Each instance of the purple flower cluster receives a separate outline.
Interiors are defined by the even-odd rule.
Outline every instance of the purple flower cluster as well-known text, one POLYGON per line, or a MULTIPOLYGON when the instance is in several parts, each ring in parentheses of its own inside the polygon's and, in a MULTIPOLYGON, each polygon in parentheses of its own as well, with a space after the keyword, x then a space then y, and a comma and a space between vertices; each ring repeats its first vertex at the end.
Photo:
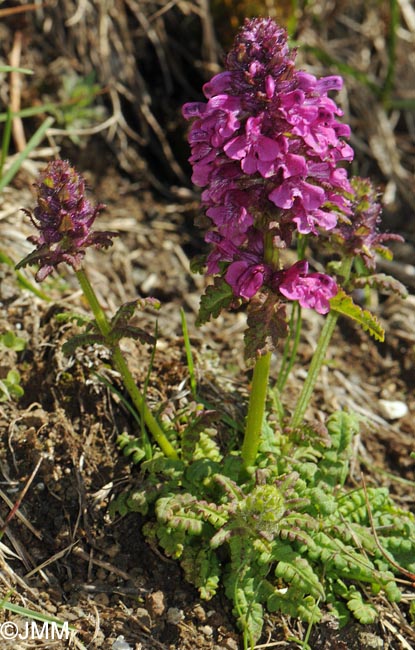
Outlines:
POLYGON ((79 270, 86 248, 91 246, 100 247, 108 247, 116 233, 110 232, 91 232, 92 225, 99 213, 105 206, 101 203, 94 207, 85 195, 85 181, 67 161, 57 160, 49 163, 42 172, 34 185, 37 193, 37 205, 32 213, 26 210, 33 224, 40 232, 39 236, 32 236, 27 239, 37 246, 35 250, 19 263, 19 267, 29 264, 40 264, 36 276, 37 281, 43 281, 61 261, 70 264, 75 270, 79 270))
POLYGON ((298 300, 302 305, 326 314, 329 308, 329 299, 337 293, 336 283, 324 274, 308 272, 308 265, 303 262, 286 269, 281 268, 279 250, 289 246, 294 233, 317 236, 321 232, 331 231, 337 224, 339 215, 350 215, 350 197, 352 190, 345 169, 338 166, 340 162, 353 160, 353 150, 345 141, 350 132, 349 127, 336 119, 343 114, 327 92, 341 89, 342 79, 336 75, 319 79, 294 67, 295 51, 288 48, 286 32, 270 19, 258 18, 247 21, 237 36, 233 48, 226 58, 226 70, 212 78, 203 88, 207 101, 186 103, 183 108, 183 116, 192 122, 188 137, 191 148, 192 181, 203 188, 202 202, 211 226, 205 238, 213 247, 207 261, 207 273, 212 274, 223 272, 235 295, 248 300, 263 287, 273 290, 283 299, 298 300))

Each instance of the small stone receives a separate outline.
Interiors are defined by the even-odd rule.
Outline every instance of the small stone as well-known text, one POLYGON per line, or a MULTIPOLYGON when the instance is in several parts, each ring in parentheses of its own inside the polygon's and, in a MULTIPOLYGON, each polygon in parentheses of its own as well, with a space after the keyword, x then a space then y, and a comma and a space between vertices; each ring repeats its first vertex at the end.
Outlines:
POLYGON ((181 610, 175 607, 172 607, 168 609, 167 614, 167 622, 170 624, 174 625, 178 625, 178 623, 184 619, 184 615, 183 610, 181 610))
POLYGON ((224 642, 224 648, 226 648, 226 650, 238 650, 238 646, 239 648, 237 641, 231 637, 228 637, 224 642))
POLYGON ((378 403, 380 411, 383 417, 389 420, 399 419, 405 416, 408 412, 408 407, 406 403, 398 400, 391 400, 379 399, 378 403))
POLYGON ((106 551, 107 556, 111 558, 115 558, 116 556, 120 554, 121 548, 119 544, 115 543, 107 548, 106 551))
POLYGON ((135 615, 136 617, 140 622, 142 624, 148 628, 150 628, 152 623, 150 615, 147 609, 140 607, 139 607, 135 609, 135 615))
POLYGON ((213 634, 213 629, 212 627, 208 625, 205 625, 200 628, 200 629, 203 634, 208 637, 212 636, 213 634))
POLYGON ((152 616, 161 616, 165 611, 165 605, 164 594, 161 590, 150 593, 146 597, 146 604, 152 616))
POLYGON ((206 621, 207 619, 207 615, 205 609, 199 604, 197 604, 193 609, 193 613, 196 618, 202 623, 206 621))
POLYGON ((131 646, 124 640, 124 636, 120 634, 114 642, 112 646, 112 650, 133 650, 131 646))
POLYGON ((110 601, 108 594, 104 593, 99 593, 94 596, 94 602, 99 605, 104 606, 108 606, 110 601))
POLYGON ((362 646, 368 650, 382 650, 384 647, 384 643, 382 639, 375 634, 366 632, 359 633, 359 640, 362 644, 362 646))

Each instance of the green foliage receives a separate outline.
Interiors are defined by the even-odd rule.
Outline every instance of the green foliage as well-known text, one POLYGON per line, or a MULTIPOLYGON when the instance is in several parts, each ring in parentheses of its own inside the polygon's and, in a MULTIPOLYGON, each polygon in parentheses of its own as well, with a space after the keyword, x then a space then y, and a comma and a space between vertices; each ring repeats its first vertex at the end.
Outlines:
POLYGON ((0 193, 9 185, 14 177, 30 154, 43 140, 46 134, 46 131, 50 128, 54 121, 52 117, 48 117, 37 130, 30 139, 25 147, 14 159, 7 171, 2 174, 0 180, 0 193))
POLYGON ((208 286, 204 294, 201 298, 200 307, 196 325, 201 325, 207 322, 212 318, 217 318, 223 308, 228 308, 233 303, 234 299, 233 293, 231 288, 224 279, 219 276, 216 276, 213 284, 208 286))
POLYGON ((26 340, 22 338, 17 336, 13 331, 9 330, 0 335, 0 346, 4 346, 4 347, 17 352, 24 350, 26 346, 26 340))
MULTIPOLYGON (((20 383, 21 379, 20 374, 17 369, 11 367, 4 378, 0 379, 0 402, 5 402, 14 399, 18 399, 23 396, 24 390, 20 383)), ((12 330, 8 330, 0 335, 0 348, 3 348, 12 352, 19 352, 25 349, 26 345, 26 340, 18 336, 12 330)))
POLYGON ((23 396, 24 390, 20 384, 20 373, 15 369, 10 369, 5 378, 0 380, 0 402, 8 401, 14 399, 18 399, 23 396))
POLYGON ((365 330, 378 341, 384 341, 384 331, 380 323, 376 317, 368 311, 363 309, 354 303, 351 297, 346 294, 343 290, 339 290, 338 294, 330 300, 330 308, 337 313, 350 318, 359 323, 363 328, 365 330))
POLYGON ((44 292, 39 289, 26 278, 23 273, 15 269, 15 263, 7 254, 0 250, 0 264, 5 264, 14 270, 16 279, 21 289, 29 291, 35 295, 46 301, 50 301, 50 297, 44 292))
POLYGON ((124 456, 130 457, 131 461, 135 464, 140 462, 145 456, 145 452, 141 443, 138 438, 132 437, 125 433, 123 433, 118 436, 117 441, 118 446, 122 451, 124 456))
MULTIPOLYGON (((112 504, 111 515, 138 512, 146 516, 144 532, 149 542, 160 546, 167 555, 180 561, 187 580, 196 586, 204 599, 211 599, 222 585, 232 603, 236 620, 243 633, 245 648, 252 648, 261 635, 264 613, 278 611, 309 623, 318 622, 327 606, 345 626, 351 616, 365 624, 377 619, 375 597, 380 591, 392 602, 400 601, 401 591, 395 579, 398 565, 415 572, 415 517, 395 505, 386 488, 350 489, 345 487, 352 451, 353 438, 359 428, 358 417, 344 412, 335 413, 327 420, 327 430, 304 427, 296 431, 278 431, 271 449, 268 444, 260 451, 255 475, 245 471, 238 452, 223 455, 217 444, 209 415, 196 408, 194 418, 188 420, 188 429, 182 433, 183 453, 182 460, 168 460, 160 454, 142 463, 139 486, 118 497, 112 504), (371 523, 378 532, 376 542, 371 523)), ((120 445, 125 453, 127 446, 124 438, 120 445)))
MULTIPOLYGON (((4 121, 5 125, 2 136, 0 158, 0 193, 8 186, 18 171, 25 160, 30 154, 42 141, 48 128, 51 126, 54 120, 49 116, 37 130, 23 149, 14 160, 6 172, 4 174, 4 166, 9 150, 11 135, 11 126, 13 117, 16 117, 8 107, 6 112, 0 116, 0 121, 4 121)), ((15 71, 24 74, 31 75, 34 71, 23 68, 18 68, 5 65, 0 65, 0 72, 8 72, 15 71)))
POLYGON ((49 104, 48 108, 55 117, 59 125, 68 132, 68 136, 76 144, 81 146, 82 142, 77 133, 77 129, 86 129, 104 118, 105 112, 102 106, 97 105, 96 98, 102 91, 101 87, 95 81, 95 73, 93 72, 83 77, 79 76, 75 73, 66 75, 62 78, 62 86, 59 93, 60 94, 61 102, 49 104))
POLYGON ((105 337, 100 331, 95 321, 91 321, 71 312, 58 314, 57 317, 60 322, 73 321, 80 325, 85 325, 85 331, 79 334, 74 335, 63 344, 62 349, 65 355, 72 355, 78 347, 84 347, 89 345, 100 344, 105 345, 111 348, 115 345, 123 338, 130 338, 139 341, 144 344, 154 345, 156 339, 143 329, 130 324, 130 321, 133 317, 137 309, 143 310, 149 307, 156 309, 160 309, 160 304, 158 300, 151 298, 139 298, 121 305, 113 317, 110 322, 110 332, 105 337))

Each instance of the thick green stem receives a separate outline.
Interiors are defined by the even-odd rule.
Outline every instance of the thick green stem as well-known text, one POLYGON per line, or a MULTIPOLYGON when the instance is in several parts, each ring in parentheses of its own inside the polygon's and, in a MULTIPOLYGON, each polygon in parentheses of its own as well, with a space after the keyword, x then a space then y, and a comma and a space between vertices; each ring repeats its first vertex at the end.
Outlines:
MULTIPOLYGON (((249 467, 254 465, 261 439, 262 428, 265 410, 265 405, 268 387, 271 356, 271 352, 257 358, 254 369, 244 437, 241 453, 245 467, 249 467)), ((279 249, 274 245, 272 233, 267 233, 264 238, 264 261, 276 270, 279 266, 279 249)))
MULTIPOLYGON (((299 398, 291 421, 292 428, 300 426, 311 398, 320 370, 325 360, 327 349, 337 322, 339 314, 331 310, 327 316, 315 351, 299 398)), ((344 278, 344 284, 348 280, 352 263, 352 258, 345 258, 338 273, 344 278)))
POLYGON ((265 404, 267 392, 270 366, 271 357, 271 353, 267 353, 257 359, 254 369, 244 438, 242 449, 242 458, 246 468, 254 465, 261 439, 261 435, 265 409, 265 404))
MULTIPOLYGON (((178 459, 177 452, 166 437, 165 434, 147 406, 135 382, 118 344, 113 344, 108 341, 108 346, 112 353, 112 358, 116 369, 120 374, 124 385, 136 409, 142 416, 147 427, 167 458, 178 459)), ((101 333, 104 338, 108 338, 111 331, 111 326, 84 271, 81 269, 76 272, 78 281, 95 317, 96 322, 101 333)))

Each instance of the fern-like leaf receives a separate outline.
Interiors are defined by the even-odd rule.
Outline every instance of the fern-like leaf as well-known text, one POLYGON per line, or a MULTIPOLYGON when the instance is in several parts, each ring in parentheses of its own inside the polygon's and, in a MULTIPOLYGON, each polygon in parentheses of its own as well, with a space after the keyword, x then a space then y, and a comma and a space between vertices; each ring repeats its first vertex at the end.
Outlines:
POLYGON ((200 535, 202 531, 202 527, 203 523, 198 515, 192 508, 196 501, 195 497, 188 493, 165 497, 159 499, 156 504, 156 512, 158 520, 163 523, 168 523, 172 528, 187 532, 193 535, 200 535))
POLYGON ((408 296, 408 292, 405 286, 395 278, 386 274, 380 273, 369 275, 369 276, 357 278, 353 281, 353 286, 357 288, 361 287, 363 288, 367 286, 373 288, 383 291, 384 293, 397 295, 402 298, 406 298, 408 296))
POLYGON ((161 304, 157 299, 150 297, 145 298, 139 298, 121 305, 111 320, 111 329, 126 327, 137 309, 142 310, 146 309, 148 307, 158 310, 161 304))
POLYGON ((215 553, 211 550, 203 547, 199 548, 187 546, 184 553, 181 561, 181 565, 184 571, 186 579, 198 589, 201 597, 205 600, 209 600, 216 595, 221 574, 221 568, 220 563, 215 553))
POLYGON ((83 334, 78 334, 73 336, 63 344, 62 349, 63 353, 68 356, 72 355, 78 347, 83 347, 96 344, 105 344, 105 339, 101 334, 97 333, 85 333, 83 334))
POLYGON ((371 604, 363 601, 363 597, 360 591, 352 588, 350 590, 351 592, 347 601, 347 605, 350 610, 358 621, 363 624, 370 624, 375 622, 378 617, 378 613, 375 607, 371 604))
POLYGON ((336 296, 330 300, 330 305, 331 309, 341 315, 346 316, 359 323, 363 328, 366 331, 377 340, 384 342, 384 331, 378 319, 368 311, 355 304, 350 296, 340 289, 336 296))
POLYGON ((315 573, 312 567, 306 558, 300 556, 297 553, 293 553, 290 561, 279 561, 275 569, 275 575, 284 581, 287 585, 291 585, 296 588, 299 592, 305 595, 310 595, 317 599, 324 599, 325 595, 324 588, 321 582, 320 576, 315 573))

